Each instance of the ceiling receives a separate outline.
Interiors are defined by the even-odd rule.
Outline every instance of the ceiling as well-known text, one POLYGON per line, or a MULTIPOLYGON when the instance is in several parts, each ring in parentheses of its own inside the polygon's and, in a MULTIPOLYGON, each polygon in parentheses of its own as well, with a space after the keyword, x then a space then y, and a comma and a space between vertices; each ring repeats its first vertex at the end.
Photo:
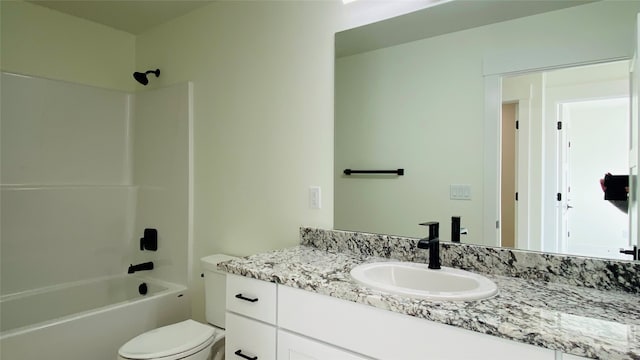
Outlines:
POLYGON ((336 33, 335 50, 336 57, 342 57, 440 35, 500 22, 586 4, 600 0, 455 0, 451 1, 443 1, 439 4, 401 16, 336 33))
POLYGON ((158 25, 176 18, 196 9, 210 4, 213 0, 93 0, 25 0, 31 3, 39 5, 71 15, 82 18, 136 35, 144 32, 158 25))
MULTIPOLYGON (((343 45, 343 42, 358 44, 356 48, 369 50, 468 28, 583 4, 598 0, 564 0, 560 1, 522 0, 510 0, 457 1, 445 0, 442 4, 396 18, 391 21, 383 21, 362 27, 357 31, 350 31, 348 36, 341 36, 341 40, 336 44, 337 56, 353 54, 353 46, 343 45), (418 28, 420 33, 412 34, 407 41, 406 29, 418 28), (361 33, 370 33, 374 27, 376 36, 361 36, 361 33), (421 26, 407 26, 407 23, 419 23, 421 26), (397 41, 400 36, 405 41, 397 41)), ((140 34, 154 27, 218 0, 27 0, 25 1, 98 23, 136 35, 140 34)), ((371 4, 381 0, 368 0, 371 4)))

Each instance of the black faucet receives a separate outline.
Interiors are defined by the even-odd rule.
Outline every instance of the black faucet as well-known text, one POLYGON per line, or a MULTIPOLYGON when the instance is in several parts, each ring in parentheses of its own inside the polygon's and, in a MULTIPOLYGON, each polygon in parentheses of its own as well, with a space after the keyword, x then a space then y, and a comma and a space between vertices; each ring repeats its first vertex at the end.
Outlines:
POLYGON ((461 217, 457 216, 452 216, 451 221, 452 219, 451 234, 451 241, 455 243, 460 243, 460 236, 461 230, 460 232, 461 221, 461 217))
POLYGON ((632 249, 627 250, 627 249, 620 248, 620 253, 632 256, 633 260, 638 260, 640 257, 640 250, 635 244, 632 249))
POLYGON ((418 249, 429 249, 429 260, 428 269, 440 269, 441 267, 439 251, 439 222, 428 222, 426 223, 421 223, 420 225, 429 227, 429 234, 428 238, 420 239, 417 245, 418 249))
POLYGON ((128 273, 130 274, 134 273, 138 271, 148 270, 152 270, 154 267, 153 262, 145 262, 147 263, 136 264, 138 265, 133 265, 131 264, 128 269, 128 273))

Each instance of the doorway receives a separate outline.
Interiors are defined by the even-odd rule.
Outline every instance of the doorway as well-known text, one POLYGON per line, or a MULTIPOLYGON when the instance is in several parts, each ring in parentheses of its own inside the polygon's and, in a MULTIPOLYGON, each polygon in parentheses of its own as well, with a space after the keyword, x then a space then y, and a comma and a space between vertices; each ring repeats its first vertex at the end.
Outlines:
POLYGON ((628 246, 628 214, 603 199, 603 193, 597 180, 604 177, 605 172, 620 175, 628 175, 629 97, 563 103, 559 105, 559 113, 564 132, 560 137, 560 154, 561 193, 566 195, 559 205, 558 211, 560 228, 558 237, 560 241, 559 251, 563 253, 610 258, 626 259, 626 255, 620 254, 618 250, 628 246))
POLYGON ((501 150, 501 217, 500 222, 502 225, 500 231, 501 247, 515 248, 516 235, 516 213, 517 209, 516 205, 517 197, 516 191, 517 145, 516 127, 517 121, 517 103, 502 103, 501 150))
MULTIPOLYGON (((515 245, 519 248, 599 257, 618 258, 617 251, 628 244, 628 216, 604 200, 598 181, 608 172, 624 175, 628 173, 629 105, 629 61, 614 62, 544 71, 502 78, 502 104, 514 102, 518 104, 516 112, 520 125, 517 131, 515 150, 508 150, 508 140, 501 134, 501 189, 500 232, 502 244, 508 244, 510 231, 508 221, 513 223, 515 245), (508 174, 509 168, 504 151, 512 151, 515 156, 515 177, 508 174), (506 191, 504 183, 508 177, 514 178, 515 192, 506 191), (577 141, 584 145, 580 147, 593 152, 577 153, 577 141), (591 209, 597 205, 605 214, 596 215, 591 209), (587 215, 575 214, 579 203, 587 215), (602 165, 596 164, 595 158, 603 158, 602 165), (514 220, 507 220, 508 213, 514 214, 514 220), (603 239, 601 244, 593 243, 597 239, 603 239), (590 198, 589 204, 580 203, 590 198), (519 201, 513 201, 517 192, 519 201), (615 163, 606 159, 616 158, 615 163), (604 239, 616 239, 605 243, 604 239), (570 152, 569 144, 575 145, 570 152), (622 230, 618 223, 623 222, 622 230)), ((503 115, 513 110, 503 109, 503 115)))

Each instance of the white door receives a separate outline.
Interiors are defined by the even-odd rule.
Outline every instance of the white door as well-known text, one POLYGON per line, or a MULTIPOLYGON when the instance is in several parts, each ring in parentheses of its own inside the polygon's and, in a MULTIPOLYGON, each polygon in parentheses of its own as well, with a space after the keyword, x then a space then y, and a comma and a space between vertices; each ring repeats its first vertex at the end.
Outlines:
POLYGON ((560 150, 561 154, 560 169, 562 188, 558 211, 561 216, 560 223, 560 252, 588 256, 625 259, 625 255, 619 252, 620 248, 627 246, 629 237, 628 225, 629 219, 628 214, 604 199, 604 194, 598 181, 608 172, 617 175, 626 175, 628 170, 628 148, 629 128, 628 124, 629 104, 628 98, 615 98, 565 103, 560 105, 560 115, 562 122, 560 150))
MULTIPOLYGON (((638 174, 638 161, 640 149, 639 112, 638 108, 639 104, 640 82, 640 62, 638 58, 638 51, 640 48, 640 14, 637 14, 635 54, 631 64, 631 72, 630 76, 631 82, 630 105, 631 112, 630 131, 629 173, 630 175, 630 189, 629 224, 630 238, 629 243, 626 249, 631 250, 633 246, 640 247, 640 238, 639 234, 640 218, 640 212, 638 208, 638 201, 639 191, 637 178, 638 174)), ((631 259, 628 255, 626 259, 631 259)))

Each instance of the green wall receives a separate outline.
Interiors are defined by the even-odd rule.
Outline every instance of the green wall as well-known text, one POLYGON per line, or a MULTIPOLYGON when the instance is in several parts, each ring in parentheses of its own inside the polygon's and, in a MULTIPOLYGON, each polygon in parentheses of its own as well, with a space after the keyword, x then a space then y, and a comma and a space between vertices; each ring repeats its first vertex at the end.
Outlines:
POLYGON ((193 263, 191 270, 195 318, 203 318, 200 258, 215 253, 244 255, 296 245, 299 241, 299 226, 332 227, 333 213, 332 169, 333 157, 333 44, 335 3, 319 2, 217 2, 138 36, 136 50, 137 68, 162 68, 162 76, 149 86, 159 86, 189 80, 194 84, 194 236, 193 263), (308 202, 308 188, 316 185, 322 187, 322 209, 310 209, 308 202))
POLYGON ((298 228, 302 225, 332 227, 332 188, 331 165, 333 161, 333 24, 330 20, 335 5, 318 2, 219 2, 160 26, 138 37, 136 49, 137 68, 160 67, 163 75, 151 85, 156 86, 190 80, 194 83, 195 193, 195 231, 196 257, 216 252, 241 255, 292 245, 298 243, 298 228), (319 185, 323 191, 323 208, 318 210, 310 209, 308 203, 308 186, 319 185))
POLYGON ((133 35, 92 22, 51 10, 46 8, 21 1, 0 1, 0 66, 3 71, 54 79, 119 90, 130 91, 135 89, 130 77, 134 70, 135 39, 133 35))

